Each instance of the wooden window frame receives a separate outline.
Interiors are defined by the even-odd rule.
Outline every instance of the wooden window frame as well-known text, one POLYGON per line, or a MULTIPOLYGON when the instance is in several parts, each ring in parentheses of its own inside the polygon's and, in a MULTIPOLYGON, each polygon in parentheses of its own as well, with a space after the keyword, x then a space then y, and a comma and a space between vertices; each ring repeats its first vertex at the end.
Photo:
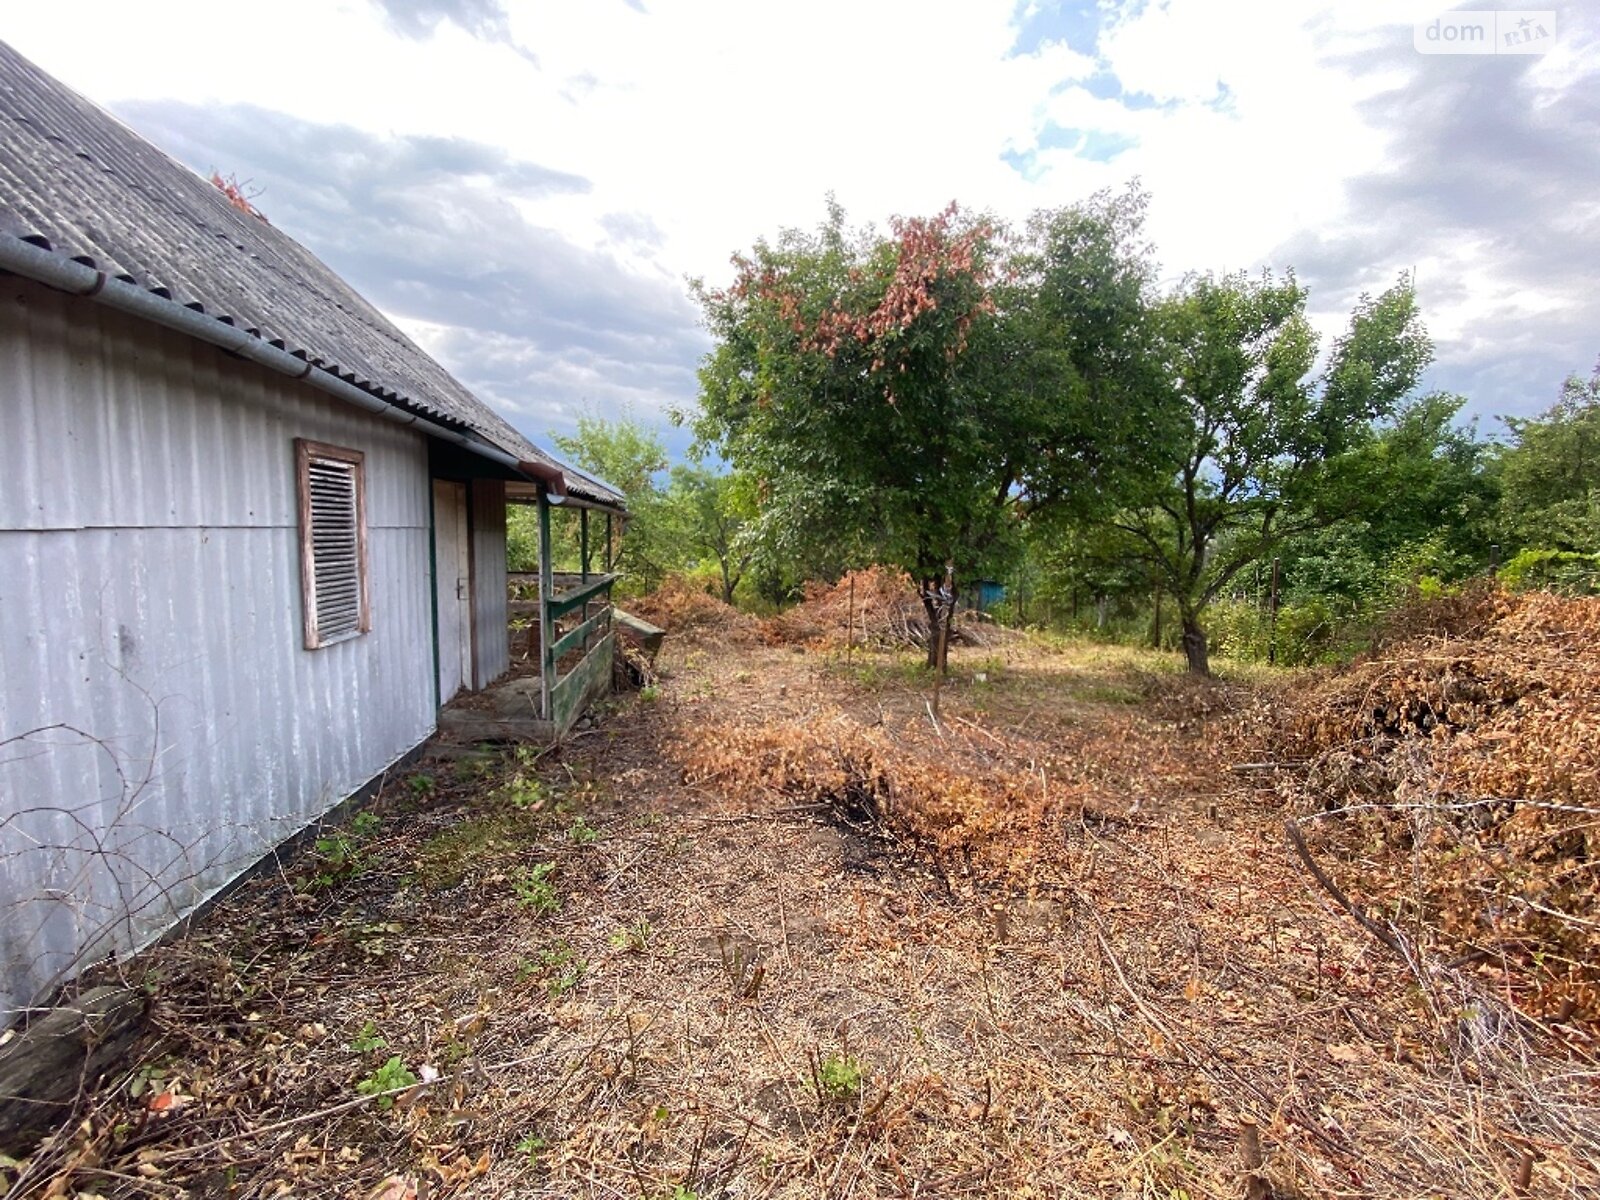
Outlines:
POLYGON ((302 438, 295 439, 297 504, 300 535, 302 600, 304 645, 307 650, 315 650, 363 636, 371 630, 371 622, 364 452, 302 438), (359 617, 356 629, 325 637, 318 628, 310 482, 310 467, 315 460, 350 465, 353 474, 356 522, 356 551, 359 588, 359 617))

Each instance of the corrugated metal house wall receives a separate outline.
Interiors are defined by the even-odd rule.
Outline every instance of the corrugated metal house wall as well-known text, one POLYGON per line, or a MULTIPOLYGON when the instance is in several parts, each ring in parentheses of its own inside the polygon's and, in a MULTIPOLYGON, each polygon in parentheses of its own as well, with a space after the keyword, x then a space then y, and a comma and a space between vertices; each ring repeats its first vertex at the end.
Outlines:
POLYGON ((505 484, 497 480, 474 480, 470 486, 473 550, 474 687, 483 688, 510 669, 505 484))
POLYGON ((0 286, 0 823, 0 1027, 83 960, 146 942, 278 842, 307 824, 426 737, 435 726, 425 439, 204 345, 31 284, 8 278, 0 286), (304 650, 293 444, 305 436, 365 451, 372 615, 371 633, 321 650, 304 650))

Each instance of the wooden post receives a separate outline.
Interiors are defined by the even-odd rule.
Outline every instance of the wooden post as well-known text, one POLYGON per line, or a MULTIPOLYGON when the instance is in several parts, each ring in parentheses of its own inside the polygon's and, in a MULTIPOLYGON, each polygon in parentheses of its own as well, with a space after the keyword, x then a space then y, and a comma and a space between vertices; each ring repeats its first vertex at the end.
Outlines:
POLYGON ((580 521, 580 581, 585 583, 588 581, 590 561, 589 526, 589 510, 581 507, 579 511, 580 521))
POLYGON ((953 622, 956 609, 956 596, 954 574, 954 560, 948 560, 946 567, 944 596, 947 606, 941 625, 939 659, 939 672, 942 677, 946 670, 950 627, 953 622))
POLYGON ((1269 663, 1276 665, 1276 630, 1279 608, 1281 573, 1281 559, 1275 557, 1272 563, 1269 604, 1270 608, 1269 663))
POLYGON ((605 516, 605 542, 604 565, 606 573, 611 573, 613 569, 613 514, 608 510, 605 516))
POLYGON ((1161 602, 1162 590, 1158 585, 1155 590, 1154 604, 1153 649, 1160 650, 1162 643, 1162 625, 1161 602))
POLYGON ((1490 545, 1490 562, 1491 574, 1497 574, 1500 567, 1500 557, 1501 551, 1499 543, 1495 543, 1490 545))
POLYGON ((552 651, 555 638, 550 606, 553 596, 553 572, 551 556, 550 506, 547 497, 541 492, 538 501, 539 533, 539 610, 542 716, 547 720, 553 720, 552 691, 555 681, 555 662, 552 651))
POLYGON ((79 1111, 79 1103, 102 1075, 126 1069, 125 1058, 143 1027, 149 1002, 143 993, 114 985, 89 989, 73 1001, 42 1015, 0 1049, 0 1154, 27 1157, 46 1133, 63 1125, 79 1111))
POLYGON ((850 579, 847 624, 847 663, 853 661, 854 627, 854 613, 855 573, 851 572, 850 579))
POLYGON ((939 623, 936 658, 936 670, 931 711, 936 723, 940 713, 942 682, 946 672, 949 627, 953 619, 955 608, 954 579, 954 560, 947 562, 943 594, 937 594, 935 614, 943 613, 939 623))

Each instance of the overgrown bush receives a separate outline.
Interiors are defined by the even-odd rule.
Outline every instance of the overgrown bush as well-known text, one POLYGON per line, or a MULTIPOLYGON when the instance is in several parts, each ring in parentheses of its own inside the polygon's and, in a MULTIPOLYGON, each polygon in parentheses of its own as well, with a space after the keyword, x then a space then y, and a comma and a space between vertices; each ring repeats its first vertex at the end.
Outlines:
POLYGON ((1600 555, 1553 549, 1526 549, 1519 553, 1498 572, 1498 579, 1512 590, 1546 589, 1572 595, 1593 595, 1600 591, 1600 555))

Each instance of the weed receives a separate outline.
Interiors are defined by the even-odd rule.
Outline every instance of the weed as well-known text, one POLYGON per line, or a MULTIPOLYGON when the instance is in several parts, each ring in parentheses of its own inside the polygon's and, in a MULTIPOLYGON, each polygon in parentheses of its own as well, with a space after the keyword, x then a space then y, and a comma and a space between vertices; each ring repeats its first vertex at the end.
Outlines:
POLYGON ((167 1073, 165 1069, 153 1066, 145 1066, 140 1068, 128 1085, 129 1094, 132 1098, 137 1099, 165 1079, 167 1073))
POLYGON ((650 922, 645 918, 641 917, 630 925, 613 931, 607 940, 613 949, 630 953, 641 953, 647 949, 653 931, 650 922))
POLYGON ((549 797, 545 786, 540 780, 525 775, 519 772, 511 777, 498 791, 498 795, 518 810, 527 811, 535 811, 543 807, 549 797))
POLYGON ((541 862, 527 868, 512 877, 511 882, 520 905, 540 915, 556 912, 561 908, 561 899, 551 879, 556 867, 554 862, 541 862))
POLYGON ((568 944, 563 941, 541 952, 539 966, 546 972, 545 989, 550 998, 556 999, 573 989, 582 979, 587 969, 587 961, 576 955, 568 944))
POLYGON ((431 797, 437 790, 436 782, 432 776, 424 773, 417 773, 407 778, 406 785, 413 798, 420 800, 431 797))
POLYGON ((640 700, 645 703, 652 703, 658 700, 661 694, 661 690, 658 684, 648 684, 640 689, 639 696, 640 700))
POLYGON ((1076 698, 1092 703, 1107 704, 1135 705, 1141 702, 1142 698, 1138 692, 1127 687, 1104 683, 1093 683, 1074 689, 1076 698))
POLYGON ((383 1094, 415 1085, 418 1081, 416 1075, 405 1066, 400 1056, 394 1055, 356 1084, 356 1091, 362 1095, 378 1095, 377 1105, 384 1110, 393 1108, 394 1096, 383 1094))
POLYGON ((350 934, 355 946, 362 954, 374 959, 382 959, 392 950, 387 936, 404 934, 406 929, 405 925, 395 922, 365 923, 350 934))
POLYGON ((1001 656, 991 655, 986 657, 974 668, 973 682, 980 685, 991 685, 999 682, 1004 679, 1005 675, 1006 662, 1001 656))
POLYGON ((353 1053, 364 1054, 388 1047, 387 1040, 380 1035, 374 1022, 368 1019, 352 1041, 349 1048, 353 1053))
POLYGON ((577 846, 587 846, 599 839, 599 831, 592 827, 581 815, 575 818, 568 832, 569 839, 577 846))
POLYGON ((831 1053, 813 1064, 813 1083, 822 1104, 843 1107, 854 1105, 859 1099, 865 1077, 863 1066, 857 1058, 846 1053, 831 1053))
POLYGON ((463 822, 433 837, 423 846, 418 858, 418 879, 427 886, 442 889, 457 886, 471 872, 479 870, 499 851, 520 845, 524 837, 533 827, 534 819, 517 811, 502 811, 463 822))
POLYGON ((312 879, 314 886, 331 887, 344 874, 353 873, 358 864, 359 850, 354 841, 344 832, 336 832, 328 836, 317 838, 314 843, 314 852, 325 868, 312 879))
POLYGON ((829 665, 859 687, 868 691, 878 691, 893 687, 911 689, 921 688, 927 681, 926 663, 908 658, 893 657, 884 659, 867 658, 852 665, 834 659, 829 665))
POLYGON ((736 996, 746 999, 756 999, 766 971, 753 949, 748 951, 742 943, 731 942, 727 934, 719 932, 717 936, 718 945, 724 971, 736 996))
POLYGON ((457 782, 465 784, 482 780, 495 769, 495 756, 486 752, 459 759, 454 766, 454 774, 457 782))
POLYGON ((530 1163, 535 1163, 540 1155, 549 1147, 545 1139, 536 1133, 530 1133, 517 1143, 516 1149, 527 1156, 530 1163))
POLYGON ((364 845, 381 825, 381 819, 371 812, 361 812, 355 816, 347 830, 336 829, 316 839, 313 844, 314 855, 321 869, 309 880, 309 887, 327 889, 358 873, 366 864, 364 845))

